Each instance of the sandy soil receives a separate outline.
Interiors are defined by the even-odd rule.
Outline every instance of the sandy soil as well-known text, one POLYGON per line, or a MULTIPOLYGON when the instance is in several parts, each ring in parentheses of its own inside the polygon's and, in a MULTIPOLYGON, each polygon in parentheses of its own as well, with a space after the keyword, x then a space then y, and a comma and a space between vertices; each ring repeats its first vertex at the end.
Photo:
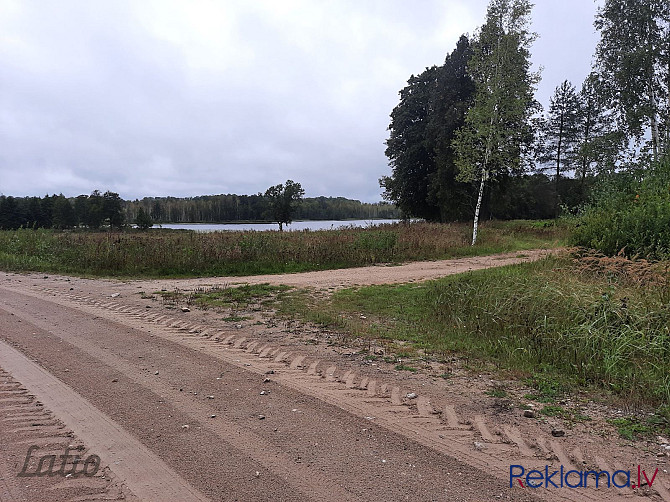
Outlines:
POLYGON ((3 274, 0 283, 0 500, 339 500, 670 500, 667 450, 657 443, 632 443, 620 440, 600 417, 616 411, 583 402, 584 411, 595 418, 590 422, 566 423, 556 418, 526 418, 518 404, 526 390, 518 383, 493 381, 490 375, 474 375, 461 370, 458 363, 428 365, 416 374, 395 371, 394 365, 364 357, 382 348, 349 346, 339 336, 308 325, 276 319, 270 311, 252 307, 241 321, 223 320, 220 312, 181 309, 137 293, 176 288, 184 291, 210 285, 268 282, 314 288, 316 294, 345 286, 424 280, 469 270, 540 258, 546 250, 510 255, 267 277, 143 281, 90 280, 56 276, 3 274), (524 488, 509 481, 510 465, 522 465, 527 469, 632 470, 636 480, 638 464, 650 476, 659 468, 652 485, 633 488, 524 488), (39 456, 59 455, 70 445, 83 457, 98 455, 102 464, 95 476, 19 477, 29 446, 38 445, 27 470, 34 473, 39 456), (485 393, 504 383, 509 396, 499 399, 485 393), (447 371, 453 376, 445 380, 437 376, 447 371))

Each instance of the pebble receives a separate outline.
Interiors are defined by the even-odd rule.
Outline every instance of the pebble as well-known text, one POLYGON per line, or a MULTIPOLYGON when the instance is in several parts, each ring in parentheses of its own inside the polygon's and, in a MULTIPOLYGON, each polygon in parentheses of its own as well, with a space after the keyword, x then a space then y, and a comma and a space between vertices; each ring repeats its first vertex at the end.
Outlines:
POLYGON ((209 395, 208 397, 207 395, 207 399, 214 399, 214 396, 213 395, 209 395))
POLYGON ((264 381, 264 383, 268 383, 272 381, 271 380, 270 378, 265 378, 264 381))
POLYGON ((414 399, 418 397, 418 395, 416 393, 412 392, 413 393, 408 393, 406 396, 407 399, 414 399))
POLYGON ((118 380, 119 379, 115 378, 113 379, 112 380, 113 384, 114 383, 118 382, 118 380))
POLYGON ((485 444, 482 443, 477 441, 473 441, 475 442, 473 443, 476 450, 482 450, 486 448, 485 444))
POLYGON ((260 420, 264 420, 266 418, 265 416, 261 414, 261 415, 258 416, 259 421, 260 420))
POLYGON ((260 392, 260 395, 264 395, 269 394, 269 391, 266 391, 264 390, 260 392))
POLYGON ((155 371, 154 375, 158 375, 159 373, 159 371, 155 371))
POLYGON ((553 429, 551 432, 552 436, 557 437, 564 437, 565 435, 565 431, 558 429, 553 429))
POLYGON ((217 415, 216 414, 212 414, 211 416, 210 414, 210 418, 216 418, 217 415))
POLYGON ((190 309, 187 307, 182 307, 181 310, 183 312, 190 312, 190 309))
POLYGON ((120 293, 116 292, 118 293, 115 293, 111 294, 112 299, 113 298, 116 298, 120 296, 120 293))
POLYGON ((535 412, 532 410, 524 410, 523 416, 527 418, 535 418, 535 412))

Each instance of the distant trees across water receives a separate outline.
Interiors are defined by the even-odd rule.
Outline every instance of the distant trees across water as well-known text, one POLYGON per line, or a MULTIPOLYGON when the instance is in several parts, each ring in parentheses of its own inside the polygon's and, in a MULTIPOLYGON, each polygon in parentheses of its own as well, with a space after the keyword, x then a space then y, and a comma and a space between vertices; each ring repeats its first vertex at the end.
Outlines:
MULTIPOLYGON (((275 221, 268 196, 262 195, 242 195, 228 194, 226 195, 209 195, 185 198, 165 197, 154 198, 150 197, 125 203, 126 218, 134 219, 141 206, 156 223, 216 223, 246 221, 275 221)), ((334 220, 402 218, 402 213, 394 204, 386 202, 367 203, 342 197, 323 197, 303 198, 301 204, 296 207, 291 217, 295 220, 334 220)))
MULTIPOLYGON (((42 197, 24 197, 0 196, 0 229, 39 228, 69 229, 74 227, 99 228, 120 228, 128 222, 136 222, 140 208, 156 223, 216 223, 246 221, 273 221, 269 203, 265 195, 211 195, 185 198, 169 197, 150 197, 132 201, 125 201, 116 193, 108 191, 103 193, 96 190, 89 195, 68 198, 62 195, 46 195, 42 197)), ((402 213, 393 204, 385 202, 369 203, 338 197, 303 198, 292 218, 296 220, 332 220, 402 218, 402 213)))

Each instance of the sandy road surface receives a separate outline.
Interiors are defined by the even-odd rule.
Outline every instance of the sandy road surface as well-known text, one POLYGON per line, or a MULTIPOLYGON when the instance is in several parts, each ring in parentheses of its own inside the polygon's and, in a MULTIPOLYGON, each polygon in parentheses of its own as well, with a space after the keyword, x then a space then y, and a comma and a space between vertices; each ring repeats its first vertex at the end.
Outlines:
POLYGON ((132 281, 132 284, 141 285, 149 291, 156 287, 189 289, 202 285, 228 283, 233 284, 240 283, 257 284, 261 283, 282 284, 298 287, 305 287, 320 290, 330 290, 354 286, 415 282, 428 280, 464 272, 537 260, 556 250, 529 250, 521 252, 507 253, 489 256, 470 257, 457 259, 413 262, 397 266, 373 266, 290 274, 279 274, 244 277, 230 277, 147 281, 132 281))
MULTIPOLYGON (((446 380, 398 373, 389 365, 370 363, 354 351, 324 343, 313 328, 265 321, 226 322, 214 312, 182 312, 139 297, 136 292, 154 287, 186 289, 214 282, 210 279, 126 282, 5 274, 0 285, 0 500, 454 500, 670 500, 667 458, 598 436, 578 426, 561 438, 550 435, 555 423, 523 418, 521 410, 508 408, 482 393, 491 383, 486 377, 446 380), (629 469, 639 464, 660 469, 651 489, 531 489, 508 485, 510 464, 520 464, 526 468, 629 469), (74 447, 82 456, 99 455, 102 466, 95 476, 18 477, 30 445, 39 446, 27 471, 35 472, 38 456, 61 454, 66 447, 74 447)), ((503 258, 480 258, 425 264, 275 277, 220 280, 230 282, 275 282, 331 288, 352 284, 420 280, 519 259, 516 255, 503 258)), ((527 252, 529 260, 542 254, 527 252)))

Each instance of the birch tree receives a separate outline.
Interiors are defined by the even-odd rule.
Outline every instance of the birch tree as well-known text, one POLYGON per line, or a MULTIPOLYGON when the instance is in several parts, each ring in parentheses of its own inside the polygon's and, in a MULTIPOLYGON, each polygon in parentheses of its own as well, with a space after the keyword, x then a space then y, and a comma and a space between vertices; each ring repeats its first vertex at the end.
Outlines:
POLYGON ((666 0, 606 0, 604 6, 599 9, 595 23, 596 28, 602 33, 596 52, 596 67, 604 83, 604 97, 617 112, 621 130, 630 138, 639 141, 648 133, 651 138, 651 148, 654 160, 667 153, 668 143, 670 101, 670 3, 666 0))
POLYGON ((477 181, 479 185, 474 215, 472 246, 476 243, 479 217, 484 191, 489 178, 503 171, 512 171, 520 167, 523 144, 528 138, 528 123, 535 107, 533 96, 534 88, 540 77, 530 71, 530 47, 536 35, 528 31, 532 6, 528 0, 491 0, 487 12, 487 19, 477 35, 473 47, 473 54, 468 65, 468 72, 475 84, 475 94, 474 103, 467 112, 464 126, 458 131, 453 143, 457 158, 456 163, 459 170, 459 179, 463 181, 477 181))

